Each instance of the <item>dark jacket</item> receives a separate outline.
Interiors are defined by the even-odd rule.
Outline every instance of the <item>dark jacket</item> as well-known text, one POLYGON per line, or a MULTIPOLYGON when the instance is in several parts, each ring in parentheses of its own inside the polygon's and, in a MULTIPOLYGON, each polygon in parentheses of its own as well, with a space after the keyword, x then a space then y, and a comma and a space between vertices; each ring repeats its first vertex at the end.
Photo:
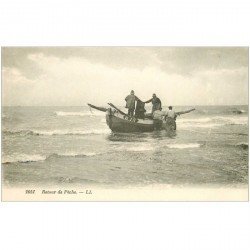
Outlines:
POLYGON ((146 111, 145 107, 145 103, 139 100, 137 100, 137 102, 135 112, 135 117, 140 119, 144 119, 145 117, 145 113, 146 111))
POLYGON ((153 98, 151 98, 151 99, 145 102, 146 103, 152 102, 152 106, 153 104, 152 109, 152 113, 156 110, 160 110, 161 108, 161 100, 157 97, 153 98))
POLYGON ((125 98, 126 104, 126 108, 131 109, 135 109, 135 101, 137 101, 140 99, 134 95, 129 95, 125 98))

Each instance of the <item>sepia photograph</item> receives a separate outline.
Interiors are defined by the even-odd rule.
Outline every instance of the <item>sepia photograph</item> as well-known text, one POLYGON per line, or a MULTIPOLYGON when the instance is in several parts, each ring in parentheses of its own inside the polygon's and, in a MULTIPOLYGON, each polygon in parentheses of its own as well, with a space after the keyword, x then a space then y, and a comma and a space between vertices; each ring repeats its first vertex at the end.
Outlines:
POLYGON ((248 201, 248 112, 248 87, 249 47, 2 47, 2 201, 248 201))
POLYGON ((6 250, 24 249, 29 250, 118 250, 249 250, 250 226, 249 179, 249 45, 250 1, 220 0, 191 1, 177 0, 104 0, 52 0, 2 0, 0 6, 1 130, 1 155, 0 248, 6 250))

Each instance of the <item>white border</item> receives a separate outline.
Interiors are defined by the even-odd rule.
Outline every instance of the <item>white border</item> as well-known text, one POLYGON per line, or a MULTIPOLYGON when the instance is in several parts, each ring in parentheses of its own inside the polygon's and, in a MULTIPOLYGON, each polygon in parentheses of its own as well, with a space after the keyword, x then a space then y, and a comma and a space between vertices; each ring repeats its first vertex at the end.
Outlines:
MULTIPOLYGON (((68 249, 137 249, 200 249, 249 249, 249 203, 95 203, 42 203, 0 203, 1 248, 6 250, 21 249, 68 249)), ((85 1, 45 0, 41 1, 27 0, 6 0, 1 2, 0 13, 0 36, 1 46, 49 46, 124 45, 200 46, 249 46, 249 1, 218 1, 213 0, 207 1, 190 0, 160 1, 131 0, 121 1, 85 1)))

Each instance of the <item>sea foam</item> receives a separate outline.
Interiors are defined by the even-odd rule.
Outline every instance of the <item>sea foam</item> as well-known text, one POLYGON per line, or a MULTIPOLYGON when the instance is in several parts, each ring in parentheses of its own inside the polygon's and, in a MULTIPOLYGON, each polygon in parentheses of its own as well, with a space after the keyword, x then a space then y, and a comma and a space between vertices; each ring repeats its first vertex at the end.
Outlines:
POLYGON ((187 123, 188 124, 182 123, 178 124, 177 122, 177 127, 180 128, 209 128, 207 129, 211 128, 223 126, 222 124, 211 123, 203 124, 187 123))
POLYGON ((211 116, 213 117, 201 118, 181 118, 177 120, 177 127, 180 128, 212 128, 219 127, 227 125, 247 125, 248 123, 248 117, 244 116, 211 116))
POLYGON ((198 143, 189 143, 187 144, 171 144, 167 145, 168 148, 179 149, 195 148, 199 148, 201 145, 198 143))
POLYGON ((222 124, 228 125, 226 124, 231 125, 244 125, 248 124, 248 117, 244 116, 236 116, 238 117, 230 116, 218 116, 214 117, 214 119, 220 121, 224 123, 222 124))
POLYGON ((248 149, 249 145, 248 147, 248 143, 242 142, 237 144, 236 145, 236 146, 241 148, 244 149, 248 149))
POLYGON ((85 130, 61 130, 43 131, 34 131, 35 134, 42 135, 83 135, 100 134, 106 134, 110 133, 110 130, 108 129, 89 129, 85 130))
POLYGON ((141 146, 135 146, 129 147, 125 150, 128 151, 132 151, 136 152, 145 151, 151 151, 155 149, 153 146, 143 145, 141 146))
POLYGON ((44 161, 48 159, 54 158, 67 157, 89 157, 97 155, 99 153, 93 152, 67 152, 63 153, 54 153, 46 156, 37 154, 30 155, 26 154, 17 154, 7 155, 2 157, 2 162, 3 164, 16 163, 26 163, 33 162, 44 161))
POLYGON ((35 154, 34 155, 22 154, 15 154, 11 155, 7 155, 2 157, 2 162, 3 164, 12 163, 18 162, 23 163, 33 162, 42 161, 46 160, 46 156, 39 155, 35 154))
POLYGON ((37 136, 41 135, 45 136, 62 135, 79 135, 104 134, 109 134, 110 132, 110 130, 106 128, 104 129, 95 129, 77 130, 8 130, 2 131, 6 134, 11 134, 30 135, 37 135, 37 136))
POLYGON ((50 156, 65 157, 83 157, 94 156, 98 154, 95 152, 65 152, 67 153, 64 153, 54 154, 50 156))

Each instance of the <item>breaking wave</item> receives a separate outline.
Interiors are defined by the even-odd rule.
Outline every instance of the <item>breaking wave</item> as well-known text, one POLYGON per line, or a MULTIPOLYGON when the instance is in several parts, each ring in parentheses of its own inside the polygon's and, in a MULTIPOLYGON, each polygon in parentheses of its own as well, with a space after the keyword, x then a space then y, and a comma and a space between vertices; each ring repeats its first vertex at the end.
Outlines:
POLYGON ((171 144, 167 145, 168 148, 179 149, 194 148, 199 148, 201 145, 198 143, 188 143, 186 144, 171 144))
POLYGON ((249 145, 248 147, 248 143, 242 143, 244 142, 236 144, 236 146, 241 148, 244 149, 248 149, 249 145))
POLYGON ((208 117, 204 118, 181 118, 180 120, 181 122, 185 123, 189 122, 188 123, 192 122, 199 123, 204 123, 211 122, 212 120, 212 118, 207 118, 208 117))
POLYGON ((198 106, 195 112, 198 114, 206 115, 208 114, 213 115, 217 115, 221 114, 226 115, 231 115, 235 114, 236 115, 240 115, 248 112, 248 110, 237 108, 226 108, 224 109, 220 107, 218 107, 214 109, 208 109, 204 108, 206 109, 198 108, 198 106))
POLYGON ((113 145, 113 149, 114 151, 131 152, 137 152, 150 151, 155 150, 156 147, 154 145, 147 143, 148 144, 142 143, 144 144, 138 143, 136 143, 126 142, 119 145, 113 145))
POLYGON ((248 124, 248 117, 244 116, 237 117, 229 116, 217 116, 213 118, 215 119, 213 120, 215 120, 223 122, 223 124, 228 125, 244 125, 248 124))
POLYGON ((58 116, 102 116, 104 115, 103 112, 99 111, 98 113, 98 111, 92 112, 88 111, 82 112, 69 112, 61 111, 57 111, 54 113, 58 116))
POLYGON ((35 155, 19 154, 12 154, 14 155, 3 156, 2 159, 2 163, 5 164, 18 162, 23 163, 33 162, 42 161, 46 160, 46 156, 39 155, 35 155))
POLYGON ((176 127, 181 128, 191 128, 189 127, 194 128, 212 128, 222 126, 224 125, 214 123, 202 124, 188 123, 184 124, 186 123, 181 123, 176 125, 178 126, 176 127))
POLYGON ((126 151, 132 151, 136 152, 145 151, 151 151, 155 149, 154 147, 149 145, 150 146, 145 145, 143 146, 135 146, 127 148, 126 151))
POLYGON ((97 155, 99 153, 93 152, 84 152, 80 153, 68 152, 70 153, 65 153, 59 154, 55 153, 47 156, 34 154, 35 155, 20 154, 16 154, 4 156, 2 158, 2 162, 3 164, 16 163, 26 163, 33 162, 44 161, 48 159, 54 158, 73 157, 80 157, 78 158, 85 157, 89 157, 97 155))
POLYGON ((5 135, 6 134, 12 134, 29 135, 44 136, 63 135, 79 135, 104 134, 109 134, 111 130, 107 129, 89 129, 87 130, 40 130, 42 131, 36 130, 15 130, 11 131, 7 130, 3 131, 5 135))
POLYGON ((99 153, 93 152, 82 152, 78 153, 72 152, 67 152, 69 153, 64 153, 56 154, 58 153, 52 154, 48 157, 46 158, 50 158, 57 157, 57 158, 64 157, 83 157, 94 156, 98 154, 99 153))
POLYGON ((240 110, 241 113, 246 113, 248 111, 244 110, 240 110))
POLYGON ((248 112, 245 110, 233 110, 232 113, 237 114, 242 114, 248 112))
POLYGON ((177 126, 181 128, 188 128, 190 127, 195 128, 193 127, 202 128, 211 128, 223 126, 228 125, 247 125, 248 123, 248 117, 244 116, 212 116, 214 117, 200 118, 190 118, 192 119, 185 118, 181 118, 177 120, 177 126))

